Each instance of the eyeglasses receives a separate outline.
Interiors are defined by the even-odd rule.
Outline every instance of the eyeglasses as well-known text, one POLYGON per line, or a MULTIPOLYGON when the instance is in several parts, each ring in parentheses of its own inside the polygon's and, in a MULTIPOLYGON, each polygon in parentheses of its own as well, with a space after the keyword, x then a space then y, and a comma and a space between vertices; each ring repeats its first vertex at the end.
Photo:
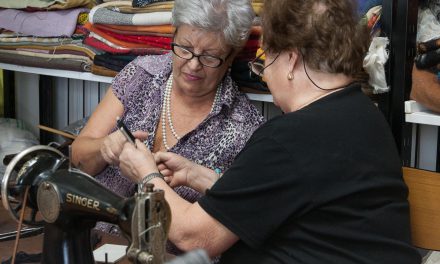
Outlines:
POLYGON ((265 66, 264 67, 264 62, 262 62, 261 58, 264 54, 265 56, 266 51, 264 51, 254 59, 248 63, 248 64, 250 71, 260 77, 263 77, 264 73, 264 70, 274 63, 279 56, 280 54, 279 52, 274 59, 270 63, 265 66))
POLYGON ((180 58, 188 60, 190 60, 196 57, 200 63, 204 66, 212 68, 216 68, 221 66, 224 62, 230 55, 232 51, 228 54, 226 58, 224 59, 214 56, 203 54, 196 54, 188 49, 188 48, 181 46, 175 43, 171 43, 171 47, 174 54, 180 58))

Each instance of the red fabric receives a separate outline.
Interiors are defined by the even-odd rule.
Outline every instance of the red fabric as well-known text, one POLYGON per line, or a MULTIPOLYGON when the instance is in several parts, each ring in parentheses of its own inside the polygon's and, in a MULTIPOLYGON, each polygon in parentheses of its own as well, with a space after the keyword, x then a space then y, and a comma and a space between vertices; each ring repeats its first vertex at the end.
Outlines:
POLYGON ((120 40, 95 27, 90 23, 89 22, 84 25, 85 28, 98 35, 105 39, 111 43, 120 47, 131 49, 138 49, 151 48, 153 47, 157 48, 161 48, 163 47, 158 45, 142 44, 129 42, 120 40))
POLYGON ((175 28, 169 24, 165 25, 145 26, 125 25, 102 24, 100 24, 94 25, 100 29, 108 30, 110 29, 114 29, 122 31, 128 31, 151 32, 169 34, 174 34, 174 32, 175 28))
POLYGON ((169 50, 171 50, 171 46, 172 38, 168 37, 151 36, 141 35, 125 35, 116 33, 111 31, 105 30, 101 28, 100 30, 106 34, 113 37, 113 38, 127 42, 135 43, 144 44, 169 50))
POLYGON ((84 40, 84 44, 85 44, 103 51, 108 52, 112 54, 124 54, 141 55, 145 55, 162 54, 166 53, 169 51, 158 48, 117 48, 111 47, 100 41, 92 37, 86 37, 84 40))

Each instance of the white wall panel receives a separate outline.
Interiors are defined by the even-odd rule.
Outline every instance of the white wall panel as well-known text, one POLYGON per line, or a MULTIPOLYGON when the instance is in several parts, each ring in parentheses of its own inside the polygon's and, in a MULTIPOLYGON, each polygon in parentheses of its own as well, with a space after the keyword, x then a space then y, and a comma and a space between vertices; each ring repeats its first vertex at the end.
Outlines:
POLYGON ((38 87, 39 79, 39 75, 27 73, 16 72, 15 79, 15 98, 16 114, 16 118, 23 121, 27 129, 33 133, 39 139, 39 131, 38 127, 39 121, 39 92, 38 87))

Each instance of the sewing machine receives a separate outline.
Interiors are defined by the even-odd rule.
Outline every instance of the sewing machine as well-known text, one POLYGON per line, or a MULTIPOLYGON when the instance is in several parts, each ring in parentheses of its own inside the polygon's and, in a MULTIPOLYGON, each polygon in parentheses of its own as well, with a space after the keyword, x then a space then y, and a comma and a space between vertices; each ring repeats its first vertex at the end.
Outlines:
POLYGON ((14 219, 29 226, 44 226, 44 237, 42 263, 87 264, 94 262, 90 240, 90 232, 98 220, 118 225, 124 235, 130 242, 127 251, 127 258, 133 263, 165 263, 165 245, 171 220, 171 214, 162 190, 153 190, 153 184, 148 185, 144 192, 136 193, 133 197, 127 198, 122 197, 110 191, 98 183, 94 178, 83 172, 72 167, 68 158, 55 148, 40 145, 31 147, 17 154, 8 165, 1 183, 1 193, 3 205, 14 219))

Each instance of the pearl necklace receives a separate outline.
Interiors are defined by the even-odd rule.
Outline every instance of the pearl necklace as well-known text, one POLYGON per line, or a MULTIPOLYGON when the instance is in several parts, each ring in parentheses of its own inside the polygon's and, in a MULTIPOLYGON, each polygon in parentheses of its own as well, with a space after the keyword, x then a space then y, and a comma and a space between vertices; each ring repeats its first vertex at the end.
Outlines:
MULTIPOLYGON (((163 143, 168 152, 170 149, 169 145, 168 147, 166 132, 166 123, 167 119, 169 124, 170 130, 176 140, 177 138, 178 142, 181 138, 177 133, 175 130, 172 120, 171 115, 171 111, 170 107, 171 103, 171 93, 173 80, 173 76, 172 73, 167 81, 166 88, 164 94, 164 98, 162 108, 162 135, 163 143)), ((219 85, 217 88, 215 96, 211 108, 210 113, 212 113, 220 95, 221 86, 219 85)))

